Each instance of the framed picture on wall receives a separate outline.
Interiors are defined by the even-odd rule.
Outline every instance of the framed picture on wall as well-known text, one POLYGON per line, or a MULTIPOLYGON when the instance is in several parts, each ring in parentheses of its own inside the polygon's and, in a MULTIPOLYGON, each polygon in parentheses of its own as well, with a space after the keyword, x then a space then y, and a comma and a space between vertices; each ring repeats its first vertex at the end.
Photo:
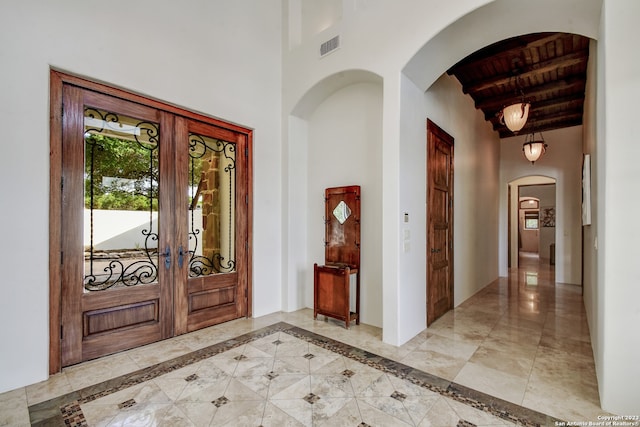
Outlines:
POLYGON ((540 218, 542 227, 555 227, 555 207, 542 207, 540 211, 540 218))
POLYGON ((591 225, 591 175, 590 158, 590 154, 584 154, 583 160, 582 189, 582 225, 591 225))

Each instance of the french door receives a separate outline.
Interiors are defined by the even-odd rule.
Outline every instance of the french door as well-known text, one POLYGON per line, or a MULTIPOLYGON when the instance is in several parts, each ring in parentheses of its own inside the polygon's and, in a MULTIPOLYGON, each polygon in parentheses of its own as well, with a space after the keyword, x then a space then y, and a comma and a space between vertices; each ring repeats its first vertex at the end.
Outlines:
MULTIPOLYGON (((60 165, 60 197, 52 196, 52 217, 60 212, 60 266, 52 274, 52 332, 59 314, 59 366, 52 362, 50 370, 142 345, 240 317, 249 315, 249 235, 250 133, 201 116, 152 102, 145 104, 143 98, 126 99, 116 90, 107 92, 72 84, 62 84, 61 89, 61 118, 57 127, 52 121, 52 132, 60 131, 60 139, 52 138, 52 172, 60 165)), ((57 357, 53 339, 51 356, 57 357)))
POLYGON ((178 265, 175 269, 175 310, 174 325, 176 335, 247 315, 248 293, 247 255, 248 243, 248 185, 237 185, 248 181, 246 165, 240 160, 245 158, 247 139, 245 135, 178 116, 176 120, 177 137, 175 202, 180 209, 175 209, 189 218, 181 217, 176 224, 176 244, 178 248, 178 265), (189 257, 181 261, 184 253, 189 257))

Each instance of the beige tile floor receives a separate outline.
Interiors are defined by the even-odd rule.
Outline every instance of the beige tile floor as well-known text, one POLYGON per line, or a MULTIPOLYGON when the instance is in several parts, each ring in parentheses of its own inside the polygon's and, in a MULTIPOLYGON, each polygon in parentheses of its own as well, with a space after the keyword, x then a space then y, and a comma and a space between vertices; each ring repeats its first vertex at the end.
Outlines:
MULTIPOLYGON (((253 319, 241 319, 150 345, 67 368, 43 382, 0 394, 0 425, 29 425, 29 406, 208 346, 281 321, 349 344, 507 401, 568 421, 590 421, 605 413, 600 408, 591 346, 580 287, 554 283, 553 269, 529 257, 521 260, 521 268, 491 284, 450 312, 403 346, 397 347, 381 343, 381 329, 362 324, 347 330, 334 321, 313 320, 313 310, 306 309, 291 313, 279 313, 253 319)), ((335 422, 341 417, 366 420, 365 413, 387 418, 369 417, 377 425, 455 425, 461 418, 479 425, 510 425, 506 422, 469 413, 472 408, 425 391, 409 390, 402 410, 391 405, 382 414, 375 412, 377 395, 373 391, 354 390, 344 395, 340 394, 340 381, 334 378, 323 384, 312 381, 301 386, 307 390, 322 390, 336 401, 326 399, 316 406, 319 416, 302 415, 295 421, 303 425, 341 424, 335 422), (359 398, 339 405, 337 400, 355 397, 359 398), (341 407, 339 411, 328 406, 332 403, 341 407)), ((240 351, 270 353, 258 343, 219 356, 213 367, 204 363, 185 368, 179 381, 172 375, 109 398, 100 404, 109 405, 122 397, 133 396, 148 403, 146 408, 161 405, 185 392, 184 376, 199 369, 207 370, 221 376, 225 374, 225 361, 238 365, 238 360, 228 360, 240 351)), ((214 421, 209 400, 208 412, 199 407, 197 399, 182 408, 196 425, 242 425, 239 416, 248 417, 260 413, 264 425, 296 425, 294 421, 281 419, 282 410, 293 415, 298 408, 278 408, 268 400, 227 411, 232 418, 214 421)), ((116 415, 103 417, 98 403, 81 408, 92 425, 119 425, 129 425, 116 415)), ((384 376, 381 387, 403 389, 397 380, 384 376)), ((348 369, 355 362, 332 359, 334 369, 348 369)), ((286 359, 289 364, 311 370, 312 363, 286 359)), ((335 356, 314 348, 320 356, 331 358, 335 356)), ((299 402, 281 399, 280 404, 298 405, 299 402)), ((240 384, 236 384, 235 394, 246 392, 240 384)), ((251 387, 260 394, 257 378, 251 387)), ((244 385, 254 375, 247 370, 244 385)), ((306 345, 291 339, 290 346, 306 345)), ((137 425, 147 425, 142 417, 137 425)), ((202 388, 203 384, 195 382, 193 386, 202 388)), ((172 419, 169 410, 165 419, 172 419)))

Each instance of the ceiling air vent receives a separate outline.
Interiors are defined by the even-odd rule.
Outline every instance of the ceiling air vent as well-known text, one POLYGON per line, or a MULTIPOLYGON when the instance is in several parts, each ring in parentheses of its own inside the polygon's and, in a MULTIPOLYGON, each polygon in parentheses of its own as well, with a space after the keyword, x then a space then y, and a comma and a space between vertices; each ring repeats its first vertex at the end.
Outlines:
POLYGON ((340 46, 340 36, 338 35, 320 45, 320 56, 322 57, 326 55, 339 48, 340 46))

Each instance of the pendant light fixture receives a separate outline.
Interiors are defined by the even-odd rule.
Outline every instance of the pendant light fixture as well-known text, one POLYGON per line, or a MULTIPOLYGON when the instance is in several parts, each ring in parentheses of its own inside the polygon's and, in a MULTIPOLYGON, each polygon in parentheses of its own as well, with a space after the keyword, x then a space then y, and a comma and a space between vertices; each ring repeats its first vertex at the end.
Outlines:
POLYGON ((520 100, 503 108, 498 114, 500 122, 515 134, 517 134, 523 128, 527 121, 530 107, 530 103, 525 100, 524 94, 520 86, 518 75, 515 78, 515 87, 516 97, 520 96, 520 100))
POLYGON ((527 136, 523 145, 523 153, 527 160, 534 164, 546 151, 547 146, 541 133, 539 133, 540 139, 535 140, 535 133, 531 133, 531 134, 527 136))
POLYGON ((515 134, 516 134, 523 128, 526 123, 528 116, 530 107, 530 103, 524 101, 515 103, 504 108, 502 112, 502 121, 506 126, 510 130, 515 134))

